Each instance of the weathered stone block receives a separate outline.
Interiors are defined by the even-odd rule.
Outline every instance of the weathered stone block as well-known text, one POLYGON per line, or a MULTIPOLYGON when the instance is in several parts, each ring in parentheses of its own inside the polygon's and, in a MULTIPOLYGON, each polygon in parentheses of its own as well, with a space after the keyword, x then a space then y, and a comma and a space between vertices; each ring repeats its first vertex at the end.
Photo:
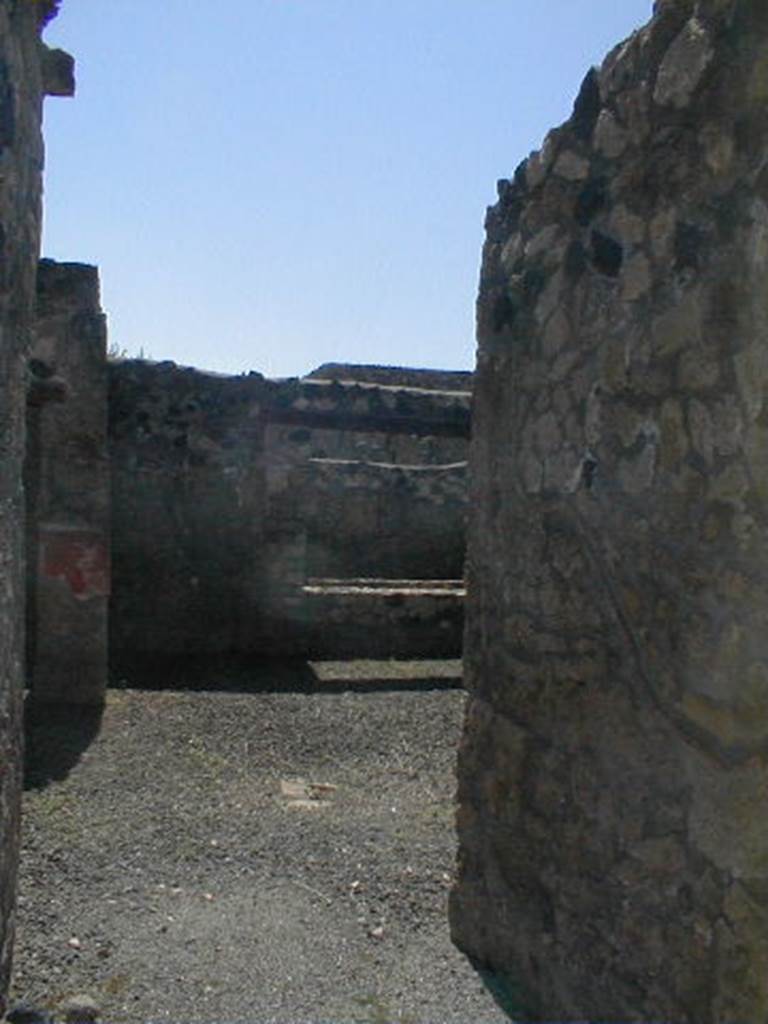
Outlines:
POLYGON ((53 49, 43 46, 41 60, 42 60, 43 86, 45 94, 53 96, 73 96, 75 92, 75 62, 71 55, 60 49, 53 49))

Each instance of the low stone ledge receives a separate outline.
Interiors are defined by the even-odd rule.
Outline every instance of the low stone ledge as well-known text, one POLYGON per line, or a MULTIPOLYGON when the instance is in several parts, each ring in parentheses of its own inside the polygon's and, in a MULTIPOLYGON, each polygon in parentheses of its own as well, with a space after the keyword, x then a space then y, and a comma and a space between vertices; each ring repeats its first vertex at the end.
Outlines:
POLYGON ((306 602, 307 649, 310 657, 337 658, 359 657, 376 658, 456 658, 461 656, 465 589, 459 581, 358 580, 319 580, 302 587, 306 602))

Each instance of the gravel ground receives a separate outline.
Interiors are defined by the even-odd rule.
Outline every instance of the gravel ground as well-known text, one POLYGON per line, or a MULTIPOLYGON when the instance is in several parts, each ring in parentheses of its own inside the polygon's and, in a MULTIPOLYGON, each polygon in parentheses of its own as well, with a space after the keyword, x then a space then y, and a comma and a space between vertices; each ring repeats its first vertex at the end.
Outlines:
POLYGON ((428 671, 416 685, 413 671, 366 665, 333 669, 283 666, 226 675, 198 666, 172 676, 173 690, 111 689, 103 716, 51 709, 29 715, 28 766, 14 996, 54 1009, 75 993, 91 993, 107 1021, 248 1022, 497 1022, 508 1021, 447 935, 446 902, 454 865, 453 805, 454 763, 464 697, 449 669, 428 671))

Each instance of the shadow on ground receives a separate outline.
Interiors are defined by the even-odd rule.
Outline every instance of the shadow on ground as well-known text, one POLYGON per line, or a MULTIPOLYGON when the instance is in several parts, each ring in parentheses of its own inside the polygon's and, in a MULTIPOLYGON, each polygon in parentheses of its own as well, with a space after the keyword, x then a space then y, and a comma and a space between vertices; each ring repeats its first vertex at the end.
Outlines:
POLYGON ((116 659, 110 667, 110 687, 147 690, 208 691, 238 693, 338 693, 348 690, 361 693, 394 691, 458 689, 462 687, 462 665, 457 659, 415 661, 373 660, 322 661, 257 659, 252 657, 221 656, 214 658, 189 657, 172 659, 153 657, 116 659))
POLYGON ((25 751, 24 786, 26 790, 43 788, 52 782, 65 780, 100 732, 103 710, 102 706, 58 705, 39 704, 29 701, 25 708, 25 751))
MULTIPOLYGON (((295 693, 336 694, 348 691, 360 693, 456 690, 462 688, 462 668, 459 660, 427 660, 421 661, 365 660, 331 661, 277 660, 223 656, 216 658, 141 658, 123 659, 110 666, 110 685, 112 689, 238 693, 295 693)), ((40 789, 52 782, 65 780, 99 733, 103 711, 101 707, 38 704, 29 700, 25 712, 25 789, 40 789)))

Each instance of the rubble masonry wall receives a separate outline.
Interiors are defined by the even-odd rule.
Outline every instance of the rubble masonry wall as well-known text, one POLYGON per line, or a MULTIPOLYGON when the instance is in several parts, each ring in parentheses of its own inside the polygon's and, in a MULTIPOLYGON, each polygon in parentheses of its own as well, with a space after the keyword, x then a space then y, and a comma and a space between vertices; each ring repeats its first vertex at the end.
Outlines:
POLYGON ((110 624, 110 650, 115 656, 187 653, 299 654, 307 616, 299 590, 310 574, 393 575, 461 575, 464 539, 464 470, 370 464, 369 460, 414 455, 451 462, 466 451, 469 422, 469 394, 303 380, 269 381, 257 374, 228 378, 164 363, 128 361, 110 365, 109 429, 112 470, 113 593, 110 624), (417 533, 421 549, 405 535, 406 529, 417 533), (390 519, 392 528, 382 534, 382 517, 390 519))
POLYGON ((499 188, 499 203, 489 211, 479 301, 479 340, 472 441, 466 668, 471 695, 461 751, 459 800, 460 876, 450 907, 454 940, 496 975, 521 1020, 658 1020, 707 1024, 768 1019, 768 547, 768 8, 762 0, 669 0, 657 3, 655 17, 586 77, 570 119, 499 188))
POLYGON ((0 581, 0 808, 0 1010, 5 1001, 11 962, 19 830, 19 810, 22 776, 21 747, 21 720, 23 683, 24 611, 24 513, 22 471, 24 448, 27 366, 35 298, 35 279, 40 243, 40 203, 43 154, 41 123, 45 53, 39 38, 40 22, 53 13, 54 3, 0 1, 0 581))

